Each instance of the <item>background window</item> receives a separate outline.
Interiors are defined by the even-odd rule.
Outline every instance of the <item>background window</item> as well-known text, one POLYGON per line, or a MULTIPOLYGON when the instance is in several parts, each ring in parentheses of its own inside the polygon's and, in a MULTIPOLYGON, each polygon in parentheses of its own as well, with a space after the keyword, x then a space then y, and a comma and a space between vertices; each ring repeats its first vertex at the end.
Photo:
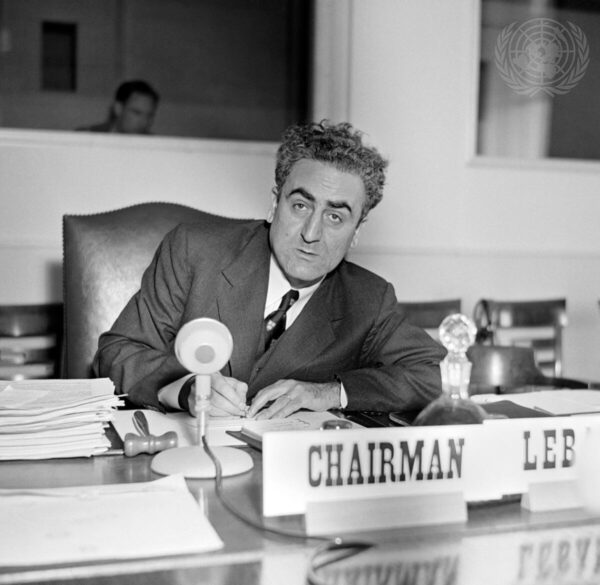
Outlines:
POLYGON ((43 90, 76 91, 76 60, 77 28, 75 24, 56 22, 42 22, 42 82, 41 86, 43 90))
POLYGON ((11 43, 0 49, 0 126, 12 128, 72 130, 105 121, 116 89, 124 80, 143 79, 160 93, 160 102, 152 128, 153 136, 171 136, 279 141, 282 132, 289 124, 308 121, 310 114, 313 15, 313 0, 77 0, 0 0, 0 31, 11 43))

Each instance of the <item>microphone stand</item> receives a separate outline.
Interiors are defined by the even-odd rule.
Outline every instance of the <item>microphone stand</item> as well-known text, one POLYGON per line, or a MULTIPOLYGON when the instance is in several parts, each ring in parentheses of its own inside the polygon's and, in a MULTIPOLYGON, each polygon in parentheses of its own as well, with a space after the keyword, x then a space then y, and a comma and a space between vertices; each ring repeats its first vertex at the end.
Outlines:
POLYGON ((245 451, 227 446, 209 447, 207 433, 210 408, 211 384, 211 374, 220 370, 227 362, 231 354, 232 346, 231 334, 225 325, 212 319, 200 318, 186 323, 177 334, 175 342, 175 353, 181 364, 195 374, 195 395, 194 412, 196 416, 196 445, 167 449, 157 454, 152 460, 151 469, 161 475, 180 474, 187 478, 214 478, 216 474, 215 464, 205 449, 211 451, 220 464, 222 476, 236 475, 252 469, 253 463, 251 456, 245 451))

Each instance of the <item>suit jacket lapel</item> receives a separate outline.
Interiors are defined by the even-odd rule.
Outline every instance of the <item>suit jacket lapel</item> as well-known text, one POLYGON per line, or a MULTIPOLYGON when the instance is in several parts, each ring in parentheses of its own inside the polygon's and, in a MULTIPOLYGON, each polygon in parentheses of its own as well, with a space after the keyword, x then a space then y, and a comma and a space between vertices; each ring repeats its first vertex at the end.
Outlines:
POLYGON ((250 378, 263 332, 263 315, 268 283, 270 251, 268 241, 268 230, 261 228, 251 239, 236 259, 221 272, 217 286, 217 302, 219 318, 229 329, 233 338, 233 350, 230 362, 230 375, 243 381, 250 378))
POLYGON ((315 292, 292 325, 288 328, 275 344, 273 348, 259 359, 257 364, 260 369, 250 381, 252 388, 257 390, 279 379, 289 377, 293 372, 311 362, 336 340, 334 322, 342 318, 341 307, 334 302, 335 294, 335 274, 327 278, 315 292))

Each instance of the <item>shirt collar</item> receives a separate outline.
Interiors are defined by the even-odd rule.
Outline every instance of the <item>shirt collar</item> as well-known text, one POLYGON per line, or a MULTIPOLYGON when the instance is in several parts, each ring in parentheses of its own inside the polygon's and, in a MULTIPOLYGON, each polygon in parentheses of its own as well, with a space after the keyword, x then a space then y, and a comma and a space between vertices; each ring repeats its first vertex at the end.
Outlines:
MULTIPOLYGON (((280 299, 293 287, 287 279, 276 261, 273 254, 270 255, 270 262, 268 288, 266 302, 267 307, 275 303, 279 304, 280 299)), ((311 286, 298 289, 299 295, 299 300, 310 297, 322 282, 324 278, 311 286)))

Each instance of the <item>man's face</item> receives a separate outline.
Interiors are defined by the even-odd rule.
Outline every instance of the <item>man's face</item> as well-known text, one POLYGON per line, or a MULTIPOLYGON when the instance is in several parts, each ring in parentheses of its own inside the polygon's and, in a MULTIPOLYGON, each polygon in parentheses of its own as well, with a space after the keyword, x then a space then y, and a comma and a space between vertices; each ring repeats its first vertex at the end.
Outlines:
POLYGON ((133 93, 124 104, 116 104, 117 119, 116 124, 117 131, 121 133, 132 134, 145 134, 149 132, 153 122, 156 108, 156 104, 150 96, 139 93, 133 93))
POLYGON ((273 197, 272 207, 269 215, 271 248, 280 267, 293 287, 302 288, 316 283, 340 263, 352 245, 356 242, 362 211, 366 201, 365 189, 362 180, 357 175, 341 171, 330 165, 316 161, 304 159, 294 164, 282 188, 279 200, 273 197))

